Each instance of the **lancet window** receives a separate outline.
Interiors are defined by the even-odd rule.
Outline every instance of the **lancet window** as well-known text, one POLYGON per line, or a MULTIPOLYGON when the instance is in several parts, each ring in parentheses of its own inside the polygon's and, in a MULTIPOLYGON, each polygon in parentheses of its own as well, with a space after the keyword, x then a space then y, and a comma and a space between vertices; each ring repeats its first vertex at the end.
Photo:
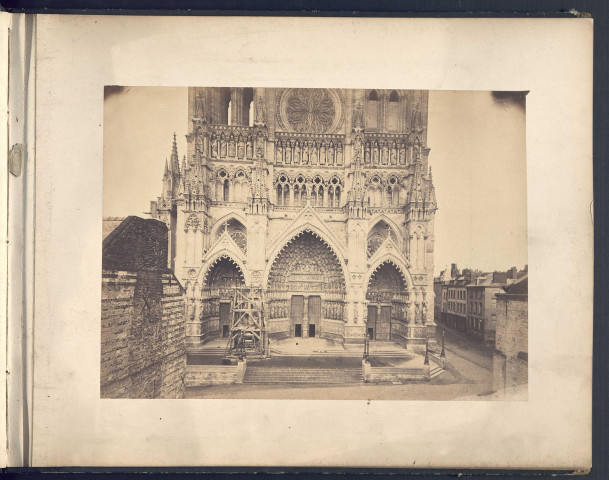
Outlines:
POLYGON ((239 170, 231 176, 226 170, 222 169, 218 171, 216 178, 216 190, 215 199, 219 202, 247 202, 249 194, 249 181, 247 176, 243 170, 239 170))
POLYGON ((375 175, 368 183, 367 192, 367 196, 370 207, 397 207, 402 203, 403 199, 401 198, 402 192, 399 181, 394 175, 386 179, 382 179, 378 176, 375 175))
POLYGON ((274 189, 275 193, 276 205, 281 206, 305 206, 308 201, 311 206, 316 207, 337 208, 341 206, 341 198, 343 186, 342 180, 336 175, 326 178, 321 175, 315 175, 311 177, 307 177, 302 174, 297 174, 291 178, 286 173, 281 173, 276 177, 274 189))
POLYGON ((398 92, 394 90, 390 93, 389 100, 387 106, 387 129, 394 132, 398 130, 399 99, 398 92))
POLYGON ((379 115, 380 103, 379 94, 375 89, 369 92, 366 102, 366 129, 377 129, 379 126, 379 115))

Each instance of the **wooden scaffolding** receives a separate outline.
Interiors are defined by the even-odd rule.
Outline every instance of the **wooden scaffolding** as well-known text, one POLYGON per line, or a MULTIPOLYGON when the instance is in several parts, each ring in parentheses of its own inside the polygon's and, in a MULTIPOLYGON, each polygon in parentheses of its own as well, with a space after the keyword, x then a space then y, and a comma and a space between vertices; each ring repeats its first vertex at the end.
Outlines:
POLYGON ((253 355, 266 358, 270 355, 269 346, 269 341, 265 326, 263 292, 261 288, 235 287, 233 301, 231 305, 230 331, 224 355, 225 359, 237 358, 241 359, 249 355, 253 355))

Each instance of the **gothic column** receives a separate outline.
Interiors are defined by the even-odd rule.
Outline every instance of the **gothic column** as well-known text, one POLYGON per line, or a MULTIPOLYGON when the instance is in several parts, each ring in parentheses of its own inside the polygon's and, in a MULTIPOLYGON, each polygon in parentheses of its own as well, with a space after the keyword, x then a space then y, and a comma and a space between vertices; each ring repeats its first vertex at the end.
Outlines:
POLYGON ((364 311, 365 305, 365 290, 361 283, 363 275, 353 275, 352 278, 353 283, 346 297, 345 312, 345 318, 344 335, 345 343, 352 344, 364 344, 366 328, 364 311))

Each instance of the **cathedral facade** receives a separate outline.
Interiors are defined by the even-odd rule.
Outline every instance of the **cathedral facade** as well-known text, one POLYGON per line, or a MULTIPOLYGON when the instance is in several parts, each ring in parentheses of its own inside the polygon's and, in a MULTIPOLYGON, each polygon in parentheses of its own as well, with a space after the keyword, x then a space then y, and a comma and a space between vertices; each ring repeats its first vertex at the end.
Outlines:
POLYGON ((175 140, 170 161, 166 163, 161 196, 150 204, 153 217, 166 223, 169 230, 169 265, 186 290, 186 336, 188 345, 198 345, 229 334, 230 308, 235 286, 260 287, 264 293, 264 315, 268 337, 321 337, 341 343, 363 343, 366 337, 421 348, 436 327, 433 321, 434 214, 437 208, 427 148, 428 91, 273 88, 189 88, 187 152, 180 162, 175 140))

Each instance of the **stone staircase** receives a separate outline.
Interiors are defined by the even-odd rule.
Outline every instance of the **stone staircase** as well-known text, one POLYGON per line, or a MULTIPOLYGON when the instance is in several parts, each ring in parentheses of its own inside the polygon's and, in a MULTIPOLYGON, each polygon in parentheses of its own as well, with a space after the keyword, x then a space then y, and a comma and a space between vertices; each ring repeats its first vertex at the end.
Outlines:
POLYGON ((271 347, 270 351, 272 356, 291 357, 314 356, 344 357, 360 357, 364 354, 362 349, 355 350, 335 349, 329 349, 321 351, 309 351, 305 353, 299 352, 293 352, 285 350, 276 349, 271 347))
POLYGON ((390 350, 371 351, 369 356, 377 358, 380 357, 405 358, 411 357, 414 355, 407 350, 403 349, 390 350))
POLYGON ((249 384, 338 384, 363 383, 363 373, 361 368, 345 368, 341 369, 333 368, 308 368, 248 366, 242 383, 249 384))
POLYGON ((441 367, 436 365, 435 367, 430 370, 430 379, 434 378, 445 372, 447 370, 442 369, 441 367))
POLYGON ((197 355, 223 355, 226 348, 226 344, 222 345, 213 345, 207 346, 205 345, 193 347, 191 346, 187 347, 187 353, 197 355))

